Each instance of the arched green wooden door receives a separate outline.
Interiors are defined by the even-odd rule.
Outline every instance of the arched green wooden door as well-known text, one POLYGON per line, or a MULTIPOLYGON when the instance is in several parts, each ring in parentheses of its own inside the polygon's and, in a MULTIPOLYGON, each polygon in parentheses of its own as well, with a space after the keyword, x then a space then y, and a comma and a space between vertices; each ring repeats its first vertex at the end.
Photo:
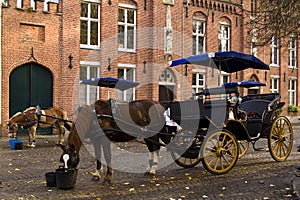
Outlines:
POLYGON ((35 106, 39 105, 44 108, 52 107, 53 103, 53 76, 49 70, 35 63, 31 62, 23 65, 13 70, 10 76, 9 81, 9 118, 17 112, 22 111, 27 108, 31 106, 35 106))

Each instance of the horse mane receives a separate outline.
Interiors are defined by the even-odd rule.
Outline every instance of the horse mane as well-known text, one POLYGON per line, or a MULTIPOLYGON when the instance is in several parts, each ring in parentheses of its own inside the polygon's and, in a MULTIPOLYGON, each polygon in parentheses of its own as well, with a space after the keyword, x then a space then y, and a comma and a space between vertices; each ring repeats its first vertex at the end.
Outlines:
POLYGON ((10 121, 17 117, 18 116, 22 114, 21 112, 18 112, 14 114, 9 120, 10 121))
POLYGON ((33 109, 36 109, 36 107, 30 107, 26 108, 23 112, 26 112, 33 109))

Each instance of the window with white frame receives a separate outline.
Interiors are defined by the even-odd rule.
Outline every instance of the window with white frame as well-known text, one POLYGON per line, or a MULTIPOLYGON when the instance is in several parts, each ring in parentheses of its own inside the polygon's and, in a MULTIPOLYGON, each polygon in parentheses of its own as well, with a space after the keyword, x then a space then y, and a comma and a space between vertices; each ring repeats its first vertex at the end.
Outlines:
MULTIPOLYGON (((79 101, 80 105, 89 105, 99 98, 99 90, 97 86, 87 85, 84 84, 80 84, 80 88, 79 95, 80 100, 79 101)), ((81 61, 80 72, 80 79, 81 81, 87 79, 95 78, 99 77, 99 69, 100 63, 82 63, 81 61)))
POLYGON ((5 6, 9 6, 9 0, 2 0, 2 5, 5 6))
POLYGON ((134 6, 119 4, 118 15, 118 50, 123 51, 127 51, 134 52, 136 49, 136 7, 134 6))
POLYGON ((291 37, 289 41, 288 59, 289 59, 288 63, 288 67, 290 68, 294 68, 298 67, 296 65, 297 55, 296 50, 297 48, 296 41, 295 37, 291 37))
POLYGON ((205 72, 198 72, 194 71, 192 75, 192 90, 193 94, 197 93, 202 92, 205 87, 205 72))
POLYGON ((271 76, 270 79, 270 92, 273 93, 279 93, 279 76, 271 76))
MULTIPOLYGON (((136 66, 135 65, 123 64, 119 64, 118 67, 118 78, 119 78, 131 81, 135 81, 135 70, 136 66)), ((123 101, 130 101, 135 100, 135 88, 131 88, 124 91, 122 91, 118 90, 117 97, 118 100, 123 101)))
POLYGON ((297 81, 296 77, 294 78, 290 78, 289 80, 289 84, 288 93, 289 97, 288 99, 289 105, 296 105, 297 102, 296 101, 297 97, 296 99, 296 91, 297 81))
POLYGON ((36 0, 30 0, 30 5, 33 10, 36 10, 36 0))
POLYGON ((276 38, 274 36, 271 42, 270 60, 270 64, 274 66, 278 66, 279 64, 279 40, 276 38))
POLYGON ((89 2, 85 1, 81 2, 81 6, 80 25, 80 47, 83 48, 100 48, 100 1, 97 1, 93 0, 95 1, 89 2))
POLYGON ((230 74, 222 71, 220 75, 219 87, 220 86, 221 86, 226 83, 229 83, 230 81, 230 74))
POLYGON ((196 17, 193 21, 193 53, 194 55, 204 53, 205 51, 205 39, 206 25, 206 21, 203 19, 196 19, 196 17))
POLYGON ((218 33, 218 51, 229 51, 230 49, 230 25, 226 23, 220 23, 218 33))
POLYGON ((23 8, 23 0, 17 0, 17 2, 16 7, 19 8, 23 8))

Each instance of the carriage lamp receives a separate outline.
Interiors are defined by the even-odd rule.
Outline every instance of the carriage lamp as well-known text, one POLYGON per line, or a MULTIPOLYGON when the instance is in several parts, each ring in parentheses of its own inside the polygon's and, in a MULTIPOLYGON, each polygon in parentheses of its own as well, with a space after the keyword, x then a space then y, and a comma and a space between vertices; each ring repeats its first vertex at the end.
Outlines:
POLYGON ((69 58, 69 67, 68 65, 69 69, 71 69, 73 68, 72 64, 73 56, 70 54, 68 58, 69 58))
POLYGON ((110 66, 111 62, 111 58, 109 57, 107 60, 108 64, 107 69, 109 72, 111 69, 111 64, 110 66))
POLYGON ((144 69, 143 67, 143 73, 146 73, 146 61, 143 61, 143 65, 144 69))

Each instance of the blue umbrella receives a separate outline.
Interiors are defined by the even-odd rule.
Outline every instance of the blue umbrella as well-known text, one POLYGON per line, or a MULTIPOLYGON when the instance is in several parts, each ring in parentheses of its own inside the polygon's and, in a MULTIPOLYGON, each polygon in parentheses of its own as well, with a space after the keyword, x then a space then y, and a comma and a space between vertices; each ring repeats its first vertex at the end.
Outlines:
POLYGON ((230 73, 240 71, 249 68, 265 70, 269 70, 269 66, 267 65, 256 57, 252 55, 248 54, 241 53, 233 51, 229 51, 225 52, 217 52, 205 53, 197 55, 194 55, 189 57, 171 61, 170 66, 170 67, 185 64, 191 64, 207 66, 216 68, 225 72, 230 73))
POLYGON ((223 87, 227 88, 232 87, 236 87, 236 86, 248 88, 252 87, 261 86, 266 86, 266 84, 261 82, 254 81, 250 81, 249 79, 249 81, 233 82, 231 82, 223 84, 223 87))
POLYGON ((92 85, 97 86, 110 88, 114 88, 124 91, 122 90, 126 90, 130 88, 136 87, 140 83, 123 79, 108 77, 104 77, 106 78, 93 78, 80 81, 80 84, 92 85))

